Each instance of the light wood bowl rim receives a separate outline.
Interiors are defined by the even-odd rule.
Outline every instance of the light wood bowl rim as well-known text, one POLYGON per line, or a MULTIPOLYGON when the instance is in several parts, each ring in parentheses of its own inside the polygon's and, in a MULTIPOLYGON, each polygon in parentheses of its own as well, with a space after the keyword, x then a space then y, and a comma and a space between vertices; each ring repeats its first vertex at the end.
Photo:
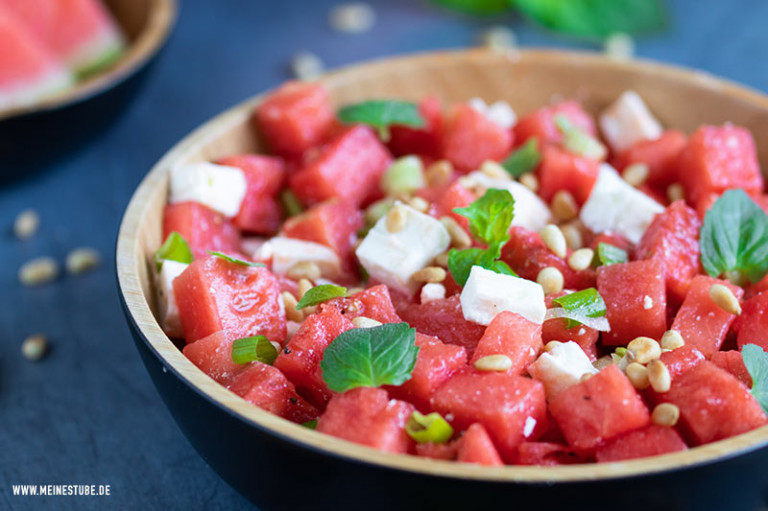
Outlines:
POLYGON ((178 12, 178 0, 152 0, 146 23, 134 41, 131 42, 117 64, 107 71, 100 73, 57 94, 33 104, 8 109, 0 111, 0 122, 6 120, 65 108, 90 99, 121 83, 140 69, 159 52, 171 34, 178 12))
MULTIPOLYGON (((174 146, 153 168, 136 190, 123 217, 117 241, 116 266, 121 297, 131 320, 140 332, 149 349, 161 360, 166 370, 172 372, 204 398, 244 422, 290 442, 330 455, 361 463, 426 475, 494 482, 545 484, 607 480, 663 473, 729 459, 765 447, 768 443, 768 426, 725 440, 690 449, 682 452, 624 462, 548 467, 524 466, 485 467, 382 452, 310 430, 277 417, 250 404, 215 382, 190 362, 163 332, 152 313, 143 293, 138 268, 147 264, 145 257, 139 253, 139 221, 153 191, 162 185, 173 162, 193 148, 243 120, 265 96, 265 92, 228 110, 202 125, 174 146)), ((716 88, 724 94, 731 95, 768 109, 768 97, 747 88, 698 71, 646 61, 618 62, 596 54, 568 51, 524 50, 520 56, 550 63, 567 62, 612 69, 665 75, 674 79, 716 88)), ((482 59, 488 53, 483 50, 470 50, 433 52, 382 59, 343 68, 325 76, 319 81, 344 80, 362 67, 373 73, 386 66, 456 58, 482 59)))

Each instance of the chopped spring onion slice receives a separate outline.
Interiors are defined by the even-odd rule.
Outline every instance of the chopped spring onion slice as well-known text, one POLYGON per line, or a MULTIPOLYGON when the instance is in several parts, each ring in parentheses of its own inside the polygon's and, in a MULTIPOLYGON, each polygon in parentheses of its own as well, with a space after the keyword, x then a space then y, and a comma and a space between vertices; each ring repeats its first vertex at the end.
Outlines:
POLYGON ((262 263, 243 260, 220 252, 214 251, 206 251, 211 255, 222 259, 226 261, 231 263, 249 267, 263 267, 266 266, 262 263))
POLYGON ((449 423, 438 413, 434 412, 427 415, 414 411, 406 424, 406 433, 418 443, 445 443, 449 441, 453 435, 453 429, 449 423))
POLYGON ((347 295, 347 289, 344 287, 331 284, 323 284, 311 288, 306 292, 296 306, 297 311, 307 307, 314 306, 334 298, 343 297, 347 295))
POLYGON ((516 178, 534 170, 541 160, 541 154, 538 148, 538 141, 536 137, 532 137, 521 147, 514 152, 503 161, 501 165, 511 176, 516 178))
POLYGON ((382 176, 381 183, 382 191, 388 196, 395 196, 401 194, 409 194, 425 186, 424 170, 422 160, 417 156, 410 155, 399 158, 390 165, 382 176))
POLYGON ((194 260, 194 256, 185 239, 177 232, 173 231, 168 236, 160 248, 155 252, 154 257, 157 271, 161 271, 162 267, 163 261, 168 260, 188 264, 194 260))
POLYGON ((296 216, 304 211, 304 208, 299 198, 295 194, 292 190, 286 189, 281 193, 280 198, 281 203, 285 212, 288 217, 296 216))
POLYGON ((596 253, 596 257, 597 265, 604 265, 606 266, 614 264, 624 263, 628 262, 628 252, 611 244, 600 242, 598 245, 596 253))
POLYGON ((318 420, 316 419, 312 419, 314 420, 307 421, 303 423, 300 425, 309 429, 313 429, 313 430, 317 428, 318 420))
POLYGON ((607 154, 607 150, 605 146, 594 137, 578 128, 563 114, 555 116, 555 122, 558 128, 564 136, 563 143, 564 147, 571 153, 588 158, 598 160, 604 159, 607 154))
POLYGON ((273 364, 278 354, 276 349, 265 336, 261 335, 254 336, 235 340, 232 345, 231 355, 233 362, 237 364, 246 364, 253 361, 259 361, 270 365, 273 364))
POLYGON ((594 318, 581 314, 577 311, 570 311, 560 307, 548 309, 545 315, 544 321, 560 318, 568 319, 579 323, 585 326, 596 330, 606 332, 611 330, 607 318, 603 317, 594 318))

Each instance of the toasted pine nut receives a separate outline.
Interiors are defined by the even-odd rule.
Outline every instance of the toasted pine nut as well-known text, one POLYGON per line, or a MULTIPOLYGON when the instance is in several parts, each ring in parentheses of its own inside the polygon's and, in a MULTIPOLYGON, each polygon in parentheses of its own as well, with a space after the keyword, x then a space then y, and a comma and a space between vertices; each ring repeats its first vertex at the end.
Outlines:
POLYGON ((573 250, 578 250, 584 246, 583 237, 580 230, 577 226, 572 223, 568 223, 570 224, 565 224, 560 227, 562 233, 566 241, 567 247, 573 250))
POLYGON ((59 267, 57 262, 51 257, 41 257, 31 260, 23 264, 19 270, 18 274, 19 280, 24 286, 32 286, 44 284, 52 281, 56 279, 59 273, 59 267))
POLYGON ((415 272, 411 277, 411 281, 422 283, 438 283, 444 281, 447 276, 447 272, 444 268, 437 266, 429 266, 415 272))
POLYGON ((563 290, 564 282, 564 278, 560 270, 554 267, 547 267, 538 272, 537 281, 542 287, 545 294, 553 294, 558 293, 563 290))
POLYGON ((363 316, 358 316, 351 321, 357 328, 370 328, 382 325, 382 323, 374 319, 363 316))
POLYGON ((435 257, 434 261, 433 261, 435 265, 447 268, 448 266, 449 251, 447 251, 439 254, 435 257))
POLYGON ((440 218, 440 221, 448 232, 451 238, 452 246, 458 249, 462 249, 470 247, 473 244, 470 236, 451 216, 445 216, 440 218))
POLYGON ((669 403, 661 403, 655 407, 652 413, 652 421, 654 425, 671 427, 676 425, 680 416, 680 410, 676 405, 669 403))
POLYGON ((651 386, 656 392, 663 393, 669 391, 671 384, 671 376, 668 369, 664 363, 657 359, 658 360, 652 360, 648 365, 648 378, 651 386))
POLYGON ((558 257, 565 258, 567 254, 567 245, 561 229, 554 224, 549 224, 540 231, 540 236, 547 247, 558 257))
POLYGON ((36 361, 41 359, 46 354, 48 347, 48 342, 46 337, 41 334, 37 334, 28 337, 22 342, 21 349, 22 355, 27 359, 31 361, 36 361))
POLYGON ((38 231, 40 220, 38 213, 32 209, 27 209, 18 214, 13 225, 13 231, 15 236, 20 239, 25 239, 34 235, 38 231))
POLYGON ((681 335, 678 331, 674 330, 669 330, 663 334, 660 342, 662 349, 673 350, 681 347, 685 345, 685 342, 681 335))
POLYGON ((425 171, 425 179, 428 186, 438 186, 450 183, 453 173, 453 165, 447 160, 439 160, 430 165, 425 171))
POLYGON ((313 281, 321 277, 322 273, 319 267, 315 262, 309 261, 300 261, 287 270, 286 275, 288 277, 295 280, 306 279, 313 281))
POLYGON ((674 183, 668 186, 666 191, 667 197, 671 203, 675 201, 683 199, 685 195, 683 186, 679 183, 674 183))
POLYGON ((578 213, 578 206, 572 194, 566 190, 559 190, 553 197, 551 203, 551 208, 552 212, 556 218, 562 221, 568 221, 576 217, 578 213))
POLYGON ((532 173, 526 173, 519 177, 519 182, 532 191, 537 192, 539 188, 539 182, 537 177, 532 173))
POLYGON ((649 168, 647 164, 641 163, 633 163, 625 168, 622 174, 623 179, 629 184, 635 187, 642 186, 647 180, 649 173, 649 168))
POLYGON ((626 366, 626 375, 634 387, 638 390, 642 390, 646 388, 650 385, 647 368, 641 364, 636 362, 632 362, 626 366))
POLYGON ((506 172, 502 166, 498 163, 492 160, 487 160, 482 163, 480 168, 481 172, 487 176, 494 179, 501 180, 511 180, 510 174, 506 172))
POLYGON ((661 354, 661 348, 658 342, 652 338, 640 336, 634 339, 627 345, 627 350, 631 352, 634 357, 635 361, 641 364, 645 364, 655 359, 658 359, 661 354))
POLYGON ((580 378, 580 382, 585 382, 594 376, 594 374, 592 373, 584 373, 580 378))
POLYGON ((512 361, 510 357, 502 354, 497 354, 495 355, 489 355, 481 358, 474 362, 475 369, 488 372, 497 371, 501 372, 509 370, 512 366, 512 361))
POLYGON ((559 341, 553 340, 554 341, 550 341, 545 345, 544 349, 547 353, 548 352, 552 350, 558 346, 562 345, 563 343, 559 341))
POLYGON ((416 210, 420 212, 426 212, 429 208, 429 203, 424 198, 416 196, 412 198, 408 201, 409 206, 416 210))
POLYGON ((385 225, 388 232, 392 233, 396 233, 400 231, 404 228, 406 221, 406 212, 404 208, 401 204, 395 204, 388 212, 386 215, 386 221, 385 225))
POLYGON ((67 256, 65 266, 68 273, 74 275, 84 273, 98 266, 101 259, 99 254, 95 249, 84 247, 83 247, 72 250, 67 256))
POLYGON ((575 271, 581 271, 587 269, 591 264, 594 257, 594 251, 590 248, 583 248, 575 251, 568 257, 568 266, 575 271))
POLYGON ((613 364, 613 360, 610 355, 606 355, 597 359, 597 360, 593 362, 593 366, 599 371, 613 364))
POLYGON ((314 287, 312 283, 309 279, 305 278, 301 278, 298 282, 298 298, 301 299, 305 295, 307 291, 314 287))
POLYGON ((304 318, 304 311, 296 309, 298 302, 292 293, 285 291, 281 293, 281 295, 284 305, 286 314, 286 318, 291 321, 301 322, 304 318))
POLYGON ((282 346, 278 343, 274 341, 270 341, 270 343, 275 349, 278 353, 282 350, 282 346))
POLYGON ((709 290, 709 296, 716 305, 723 310, 729 313, 737 316, 741 314, 742 310, 738 300, 730 288, 722 284, 713 284, 709 290))

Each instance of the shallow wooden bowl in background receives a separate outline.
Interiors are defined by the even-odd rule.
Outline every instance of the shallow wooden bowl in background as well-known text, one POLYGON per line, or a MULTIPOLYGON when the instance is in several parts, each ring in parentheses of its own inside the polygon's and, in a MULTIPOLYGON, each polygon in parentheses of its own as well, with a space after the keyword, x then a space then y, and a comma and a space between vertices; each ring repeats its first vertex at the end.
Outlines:
POLYGON ((139 88, 150 66, 170 35, 177 13, 177 0, 104 0, 128 39, 128 46, 121 58, 105 70, 57 95, 29 106, 0 111, 0 180, 12 179, 48 163, 96 135, 125 108, 139 88))
MULTIPOLYGON (((154 301, 147 259, 161 243, 161 213, 166 200, 168 170, 176 164, 259 150, 258 138, 249 118, 261 95, 216 117, 180 142, 155 166, 136 191, 123 218, 117 245, 117 271, 122 303, 140 353, 155 384, 186 437, 215 471, 264 511, 275 509, 349 509, 353 506, 373 510, 437 509, 442 510, 484 507, 534 506, 538 511, 570 509, 675 510, 756 510, 768 493, 768 426, 747 434, 680 453, 620 463, 551 467, 515 467, 491 468, 384 453, 317 433, 269 414, 226 390, 194 366, 162 331, 153 314, 154 301)), ((521 115, 549 103, 554 98, 577 98, 594 114, 627 89, 635 89, 666 126, 690 132, 701 123, 719 124, 730 120, 753 131, 763 167, 768 170, 768 97, 704 74, 645 62, 615 62, 600 56, 566 52, 526 51, 507 56, 476 50, 396 58, 355 66, 328 75, 320 81, 329 89, 335 106, 366 99, 387 97, 417 100, 432 93, 448 104, 479 96, 487 100, 507 100, 521 115)))

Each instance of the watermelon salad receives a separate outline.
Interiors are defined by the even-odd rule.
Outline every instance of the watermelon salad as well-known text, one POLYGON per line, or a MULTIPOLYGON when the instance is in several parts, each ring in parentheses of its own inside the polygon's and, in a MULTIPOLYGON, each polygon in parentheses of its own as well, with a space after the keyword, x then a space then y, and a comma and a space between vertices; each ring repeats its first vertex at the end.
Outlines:
POLYGON ((446 109, 433 97, 419 103, 375 99, 333 110, 323 86, 293 81, 276 90, 257 107, 252 120, 271 154, 234 154, 212 162, 196 162, 172 167, 162 227, 164 239, 153 260, 160 323, 192 362, 214 380, 256 406, 305 427, 383 451, 486 465, 550 465, 618 461, 680 451, 737 435, 768 424, 768 313, 768 202, 750 131, 732 124, 702 126, 689 134, 663 128, 637 93, 627 90, 595 119, 575 100, 548 105, 519 117, 509 104, 474 98, 446 109))
POLYGON ((115 62, 125 49, 125 38, 101 0, 0 0, 0 111, 7 109, 29 105, 66 90, 78 81, 92 76, 115 62))

